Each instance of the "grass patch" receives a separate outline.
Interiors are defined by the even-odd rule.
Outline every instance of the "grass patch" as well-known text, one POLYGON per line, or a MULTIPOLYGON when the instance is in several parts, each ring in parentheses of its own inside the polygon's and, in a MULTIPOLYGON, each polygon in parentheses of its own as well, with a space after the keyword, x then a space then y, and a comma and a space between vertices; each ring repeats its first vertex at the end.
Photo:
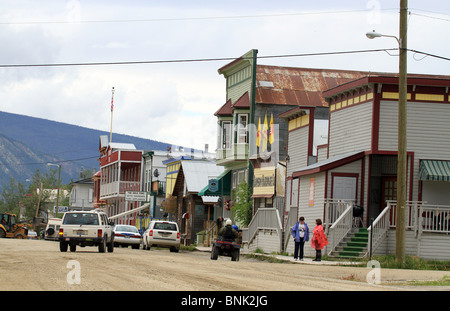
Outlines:
POLYGON ((450 276, 444 276, 443 278, 439 280, 429 281, 410 281, 406 284, 408 285, 417 286, 450 286, 450 276))
POLYGON ((189 251, 195 251, 196 249, 196 245, 194 244, 185 246, 185 245, 180 244, 180 250, 189 251))
MULTIPOLYGON (((446 262, 433 260, 427 260, 414 256, 405 256, 405 264, 398 263, 395 256, 391 255, 387 255, 385 256, 373 256, 372 259, 378 261, 380 264, 381 268, 394 269, 401 269, 424 270, 446 271, 450 271, 450 262, 446 262)), ((367 265, 368 260, 370 259, 366 258, 361 263, 362 266, 367 265)))
POLYGON ((253 253, 243 255, 247 258, 251 259, 255 259, 272 263, 289 263, 284 260, 276 258, 276 257, 269 255, 265 255, 262 253, 257 253, 256 251, 253 253))

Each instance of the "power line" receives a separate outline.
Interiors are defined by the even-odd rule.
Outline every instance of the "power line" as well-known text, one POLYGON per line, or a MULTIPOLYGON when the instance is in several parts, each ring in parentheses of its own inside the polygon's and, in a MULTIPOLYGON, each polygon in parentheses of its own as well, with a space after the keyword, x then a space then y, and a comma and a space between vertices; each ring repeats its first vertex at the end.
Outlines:
MULTIPOLYGON (((223 58, 211 58, 189 59, 160 60, 134 61, 103 62, 87 62, 75 63, 31 64, 0 64, 0 68, 10 68, 33 67, 55 67, 78 66, 94 66, 117 65, 132 65, 147 64, 182 63, 204 62, 223 61, 231 61, 236 59, 236 57, 225 57, 223 58)), ((397 48, 392 48, 390 49, 380 49, 362 50, 344 51, 324 52, 314 53, 292 54, 262 56, 258 56, 257 59, 282 58, 299 57, 322 56, 352 54, 364 53, 385 52, 393 50, 397 50, 397 48)))
MULTIPOLYGON (((162 22, 185 21, 217 20, 238 19, 260 18, 275 17, 304 16, 314 15, 335 14, 358 13, 374 11, 371 9, 361 9, 359 10, 326 11, 310 12, 279 13, 269 14, 241 15, 219 16, 195 17, 166 18, 137 19, 108 20, 77 20, 55 21, 40 21, 6 22, 0 22, 0 25, 28 25, 51 24, 90 24, 113 23, 127 23, 150 22, 162 22)), ((395 8, 387 8, 379 10, 383 11, 398 10, 395 8)))
MULTIPOLYGON (((84 160, 93 159, 97 159, 101 156, 98 155, 97 156, 93 156, 89 157, 74 159, 66 160, 52 161, 51 163, 57 164, 58 163, 63 163, 80 161, 84 160)), ((43 165, 49 163, 48 161, 44 162, 40 162, 28 163, 24 163, 14 164, 17 165, 43 165)), ((5 166, 10 164, 0 163, 0 166, 5 166)))

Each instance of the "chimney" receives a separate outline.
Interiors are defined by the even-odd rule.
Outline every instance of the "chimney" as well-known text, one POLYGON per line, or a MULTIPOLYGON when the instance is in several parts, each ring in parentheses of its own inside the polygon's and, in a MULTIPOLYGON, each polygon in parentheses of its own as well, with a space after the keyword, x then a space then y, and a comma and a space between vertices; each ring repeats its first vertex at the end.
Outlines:
POLYGON ((205 153, 208 153, 209 145, 207 144, 205 144, 205 153))

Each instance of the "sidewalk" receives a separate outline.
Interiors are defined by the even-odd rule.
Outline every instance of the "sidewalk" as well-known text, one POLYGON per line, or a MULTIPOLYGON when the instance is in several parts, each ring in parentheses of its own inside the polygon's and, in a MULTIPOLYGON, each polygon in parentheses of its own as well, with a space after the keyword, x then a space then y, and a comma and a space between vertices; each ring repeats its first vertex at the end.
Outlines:
MULTIPOLYGON (((256 256, 262 256, 273 257, 279 260, 280 260, 297 264, 328 265, 336 266, 343 265, 355 265, 360 264, 359 262, 343 261, 331 261, 323 260, 319 262, 315 261, 313 261, 313 258, 304 258, 304 261, 295 261, 293 257, 292 256, 274 255, 270 254, 252 253, 248 251, 242 251, 241 249, 241 254, 252 254, 256 256)), ((211 247, 196 246, 196 250, 202 252, 209 252, 211 251, 211 247)))

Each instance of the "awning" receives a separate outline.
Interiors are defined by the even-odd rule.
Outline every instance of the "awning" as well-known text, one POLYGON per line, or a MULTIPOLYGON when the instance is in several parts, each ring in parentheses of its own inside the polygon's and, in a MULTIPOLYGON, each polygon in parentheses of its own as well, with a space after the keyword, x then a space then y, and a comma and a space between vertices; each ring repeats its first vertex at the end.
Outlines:
POLYGON ((450 181, 450 161, 438 160, 422 160, 420 164, 419 173, 419 180, 426 181, 426 180, 431 181, 450 181))
POLYGON ((219 196, 201 196, 202 200, 204 204, 216 204, 218 202, 219 198, 219 196))
POLYGON ((213 192, 209 190, 209 186, 205 186, 198 194, 198 196, 211 196, 230 195, 231 193, 231 170, 227 170, 222 173, 216 178, 218 182, 218 190, 217 192, 213 192))

